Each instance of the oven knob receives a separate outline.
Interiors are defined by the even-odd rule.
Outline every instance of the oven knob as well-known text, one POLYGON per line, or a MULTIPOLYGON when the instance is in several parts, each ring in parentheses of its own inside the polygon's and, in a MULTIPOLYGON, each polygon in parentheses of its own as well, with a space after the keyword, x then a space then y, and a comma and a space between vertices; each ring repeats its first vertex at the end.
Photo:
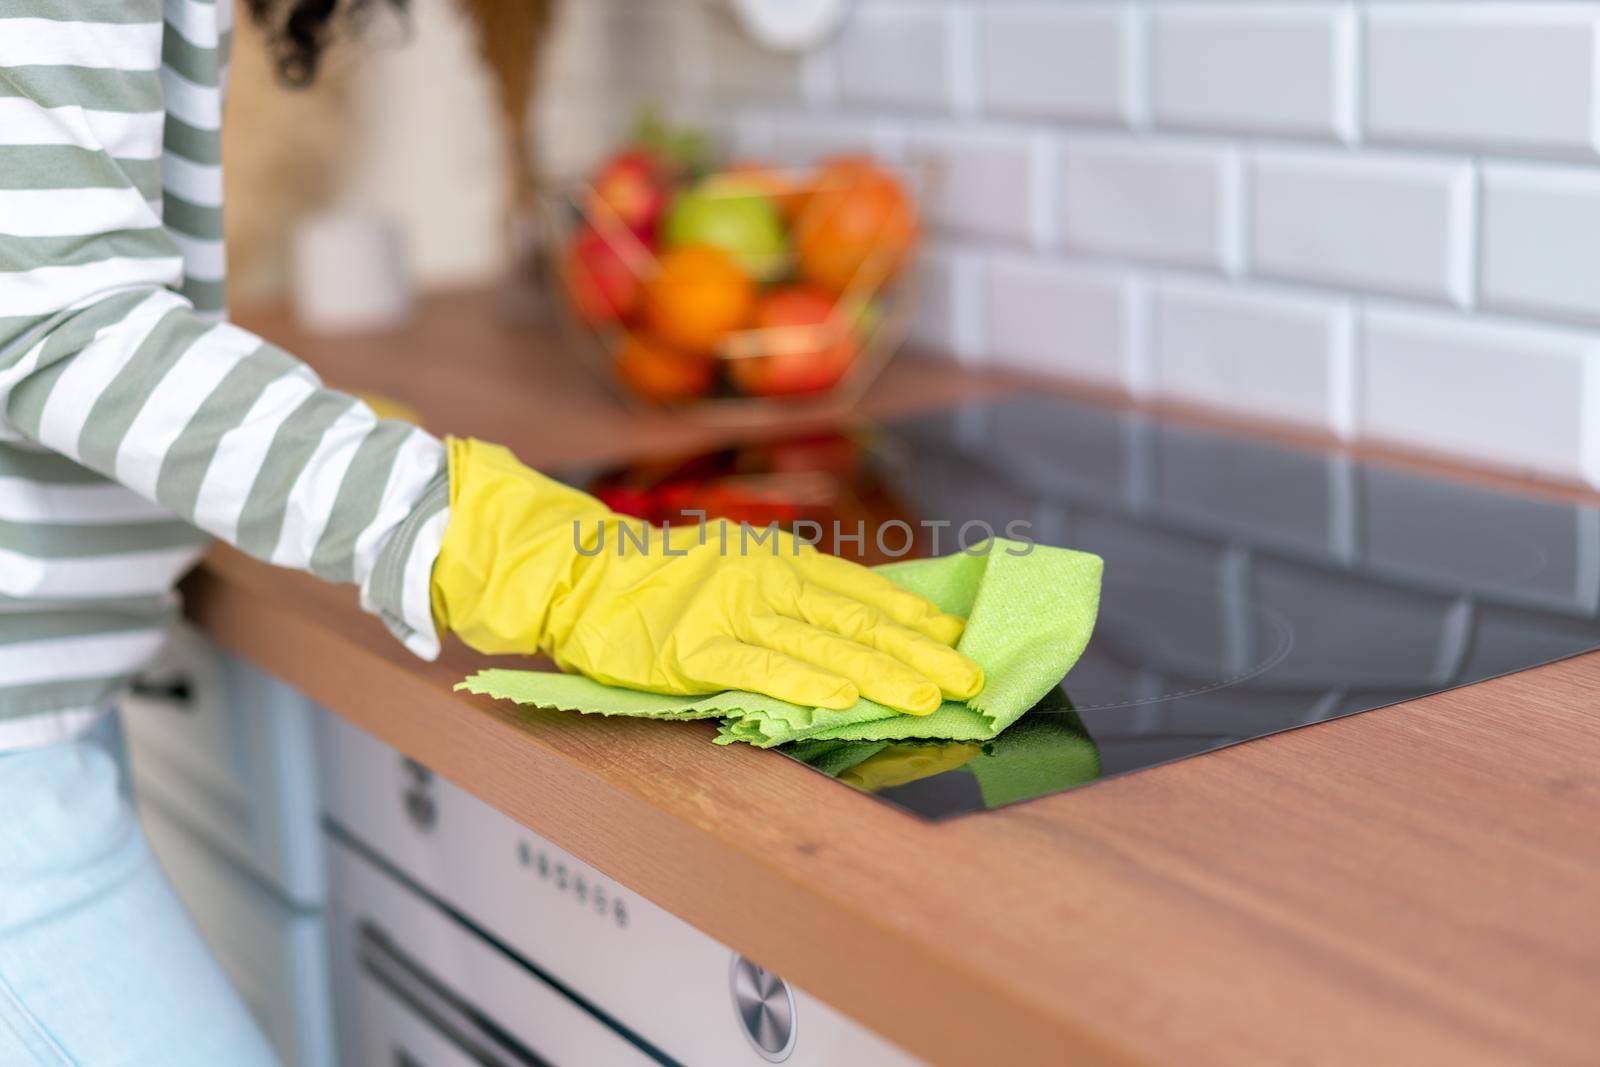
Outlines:
POLYGON ((740 955, 735 955, 732 961, 730 981, 735 1011, 742 1030, 755 1051, 765 1060, 776 1063, 786 1060, 792 1052, 796 1038, 795 1002, 792 991, 780 977, 740 955))

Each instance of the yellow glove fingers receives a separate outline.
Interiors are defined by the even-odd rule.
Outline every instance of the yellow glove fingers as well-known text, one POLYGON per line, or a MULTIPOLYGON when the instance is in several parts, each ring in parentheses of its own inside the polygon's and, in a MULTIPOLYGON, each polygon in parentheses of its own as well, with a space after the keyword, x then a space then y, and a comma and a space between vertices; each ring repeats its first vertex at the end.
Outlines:
POLYGON ((734 689, 760 693, 803 706, 841 709, 851 707, 859 698, 858 688, 848 679, 772 648, 740 642, 727 636, 711 640, 685 659, 684 670, 712 690, 734 689))
POLYGON ((748 625, 752 641, 839 675, 853 683, 862 695, 881 704, 914 715, 927 715, 941 704, 939 688, 930 679, 893 657, 833 632, 793 619, 775 615, 751 619, 748 625))
POLYGON ((953 700, 968 700, 982 690, 984 679, 982 669, 967 657, 949 646, 893 621, 868 604, 819 586, 805 585, 796 594, 796 604, 805 621, 887 654, 935 684, 944 696, 953 700))
POLYGON ((802 577, 826 588, 872 606, 894 621, 945 645, 955 646, 965 626, 963 619, 942 612, 935 604, 858 564, 812 550, 801 553, 794 561, 802 577))

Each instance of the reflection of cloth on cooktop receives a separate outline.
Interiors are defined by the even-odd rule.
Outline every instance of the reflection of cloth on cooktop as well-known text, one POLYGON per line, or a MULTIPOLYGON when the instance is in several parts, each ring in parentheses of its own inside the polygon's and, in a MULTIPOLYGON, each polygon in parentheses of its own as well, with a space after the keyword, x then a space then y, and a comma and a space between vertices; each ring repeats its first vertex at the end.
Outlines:
POLYGON ((988 742, 910 742, 801 740, 784 747, 784 753, 865 792, 878 792, 955 771, 972 773, 986 807, 996 807, 1077 786, 1100 777, 1100 755, 1078 716, 1069 710, 1056 710, 1048 700, 988 742))
POLYGON ((1102 563, 1097 555, 996 539, 984 555, 958 553, 941 558, 888 564, 878 571, 936 603, 943 610, 969 619, 958 647, 986 670, 986 688, 969 702, 946 701, 929 716, 910 716, 864 699, 844 710, 808 708, 756 694, 733 691, 698 697, 658 695, 620 689, 571 675, 499 669, 480 671, 457 687, 527 705, 597 714, 676 719, 722 718, 719 743, 742 741, 765 747, 803 738, 888 741, 921 738, 982 741, 994 738, 1051 690, 1079 659, 1093 629, 1098 609, 1102 563))
POLYGON ((1071 712, 1026 715, 983 748, 983 755, 964 766, 977 778, 985 804, 991 808, 1067 789, 1099 778, 1101 769, 1099 751, 1078 716, 1071 712))

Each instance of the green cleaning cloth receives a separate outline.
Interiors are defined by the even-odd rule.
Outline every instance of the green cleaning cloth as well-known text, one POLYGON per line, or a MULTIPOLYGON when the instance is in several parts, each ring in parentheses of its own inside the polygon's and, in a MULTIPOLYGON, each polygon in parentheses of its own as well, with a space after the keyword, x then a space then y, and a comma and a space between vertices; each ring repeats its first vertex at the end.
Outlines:
POLYGON ((884 565, 877 571, 969 622, 957 647, 985 670, 984 690, 968 702, 946 701, 929 716, 910 716, 865 699, 844 710, 809 708, 741 690, 694 697, 651 694, 611 687, 576 675, 503 669, 482 670, 459 684, 456 688, 526 705, 596 714, 672 719, 722 718, 717 743, 744 741, 764 748, 800 739, 888 741, 921 738, 987 740, 995 737, 1054 687, 1078 660, 1092 632, 1098 608, 1102 561, 1092 554, 992 538, 986 550, 884 565))

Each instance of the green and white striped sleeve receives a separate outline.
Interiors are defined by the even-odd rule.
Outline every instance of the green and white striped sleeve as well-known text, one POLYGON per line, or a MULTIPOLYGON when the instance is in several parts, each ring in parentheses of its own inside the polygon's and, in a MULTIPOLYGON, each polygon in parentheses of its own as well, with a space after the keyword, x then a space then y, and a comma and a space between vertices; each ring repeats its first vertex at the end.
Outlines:
POLYGON ((448 516, 445 462, 441 442, 404 421, 382 420, 350 395, 324 388, 305 364, 218 316, 222 286, 220 165, 215 153, 227 35, 226 1, 162 0, 0 0, 0 437, 33 441, 90 468, 260 559, 361 586, 363 605, 381 616, 412 650, 429 657, 439 649, 429 604, 429 578, 448 516))

